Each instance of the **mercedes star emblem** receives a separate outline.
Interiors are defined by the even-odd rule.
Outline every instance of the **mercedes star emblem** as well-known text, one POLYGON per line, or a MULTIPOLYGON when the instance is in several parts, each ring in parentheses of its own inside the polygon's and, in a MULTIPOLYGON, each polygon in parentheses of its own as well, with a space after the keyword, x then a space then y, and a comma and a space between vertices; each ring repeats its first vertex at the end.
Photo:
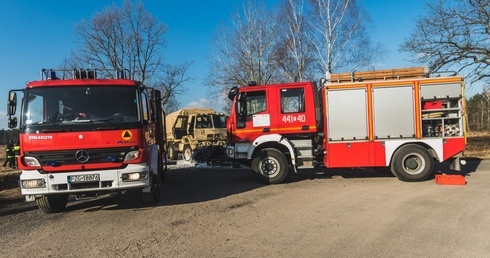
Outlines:
POLYGON ((80 150, 76 152, 75 157, 78 162, 83 163, 87 162, 90 158, 89 153, 85 150, 80 150))

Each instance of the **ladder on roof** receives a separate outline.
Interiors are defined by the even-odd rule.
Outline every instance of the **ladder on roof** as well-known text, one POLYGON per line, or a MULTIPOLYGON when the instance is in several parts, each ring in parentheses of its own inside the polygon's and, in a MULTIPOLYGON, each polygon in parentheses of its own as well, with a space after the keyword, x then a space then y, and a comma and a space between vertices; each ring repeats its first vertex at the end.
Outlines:
POLYGON ((358 82, 366 81, 389 80, 397 80, 409 78, 425 78, 429 76, 429 72, 427 67, 416 67, 412 68, 404 68, 381 70, 361 71, 357 71, 342 73, 331 74, 331 79, 326 83, 358 82))

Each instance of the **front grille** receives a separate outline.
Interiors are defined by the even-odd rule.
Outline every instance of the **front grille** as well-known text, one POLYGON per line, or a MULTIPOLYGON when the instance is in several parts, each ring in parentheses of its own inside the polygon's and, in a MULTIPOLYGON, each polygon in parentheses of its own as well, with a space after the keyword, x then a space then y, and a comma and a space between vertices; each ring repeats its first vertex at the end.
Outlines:
POLYGON ((99 182, 89 182, 85 183, 81 183, 71 184, 70 185, 71 190, 84 189, 88 189, 99 188, 100 186, 99 182))
POLYGON ((221 138, 221 134, 207 134, 207 136, 206 136, 208 140, 224 140, 221 138))
POLYGON ((71 150, 54 151, 36 152, 25 152, 25 156, 29 156, 34 157, 40 162, 42 166, 51 166, 83 164, 92 164, 112 162, 118 163, 122 163, 126 154, 131 151, 136 150, 136 147, 126 147, 122 148, 93 149, 83 149, 87 151, 90 157, 87 162, 79 162, 76 158, 76 153, 81 149, 71 150))
POLYGON ((88 189, 99 189, 108 188, 112 187, 113 181, 101 181, 99 182, 91 182, 79 183, 65 184, 61 184, 55 185, 55 189, 62 191, 63 190, 69 190, 88 189))

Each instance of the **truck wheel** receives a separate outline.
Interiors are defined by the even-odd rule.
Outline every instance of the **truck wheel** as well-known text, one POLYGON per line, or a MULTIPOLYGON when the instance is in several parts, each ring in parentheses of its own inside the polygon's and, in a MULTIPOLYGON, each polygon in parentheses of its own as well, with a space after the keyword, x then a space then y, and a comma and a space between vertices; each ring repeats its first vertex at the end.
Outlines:
POLYGON ((260 151, 252 160, 251 167, 255 174, 262 182, 270 184, 277 184, 282 182, 286 178, 288 171, 288 163, 284 155, 279 151, 275 149, 268 148, 260 151))
POLYGON ((163 155, 159 155, 161 156, 161 160, 159 162, 159 170, 160 178, 161 182, 165 182, 166 178, 166 175, 168 167, 168 160, 166 155, 164 153, 163 155))
POLYGON ((41 210, 46 213, 54 213, 63 211, 66 207, 68 200, 69 195, 67 194, 54 194, 50 195, 42 195, 40 198, 36 199, 36 202, 40 210, 41 210))
POLYGON ((400 180, 409 182, 422 181, 428 178, 432 171, 434 162, 432 157, 429 153, 428 150, 418 145, 412 145, 407 145, 403 147, 396 151, 392 159, 391 169, 394 175, 400 179, 400 180))
POLYGON ((184 161, 188 161, 188 162, 192 161, 192 150, 190 146, 189 145, 185 145, 183 151, 183 155, 182 153, 183 159, 184 161))
POLYGON ((160 195, 161 183, 161 177, 158 173, 157 175, 152 175, 151 182, 151 191, 149 192, 142 192, 143 202, 146 204, 154 204, 158 203, 160 195))
POLYGON ((176 160, 177 158, 177 154, 178 154, 174 147, 172 146, 168 146, 168 158, 171 160, 176 160))

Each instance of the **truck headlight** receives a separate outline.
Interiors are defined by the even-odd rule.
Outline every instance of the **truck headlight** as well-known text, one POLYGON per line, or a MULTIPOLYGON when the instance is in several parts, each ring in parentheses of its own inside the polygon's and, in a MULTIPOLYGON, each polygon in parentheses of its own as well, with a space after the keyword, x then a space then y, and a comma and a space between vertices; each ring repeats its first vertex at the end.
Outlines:
POLYGON ((134 181, 140 181, 145 179, 148 177, 148 173, 146 172, 136 172, 134 173, 125 173, 121 175, 121 178, 123 182, 134 181))
POLYGON ((21 184, 20 182, 21 188, 42 188, 46 187, 46 183, 44 179, 33 179, 29 180, 21 180, 21 184))
POLYGON ((228 157, 233 158, 234 156, 234 147, 232 146, 227 146, 226 149, 226 153, 228 157))
POLYGON ((25 155, 24 160, 27 166, 36 167, 42 166, 41 165, 37 159, 33 157, 27 156, 26 157, 25 155))
POLYGON ((131 151, 127 153, 124 160, 127 161, 129 161, 134 160, 139 158, 141 154, 139 150, 134 150, 136 151, 131 151))

